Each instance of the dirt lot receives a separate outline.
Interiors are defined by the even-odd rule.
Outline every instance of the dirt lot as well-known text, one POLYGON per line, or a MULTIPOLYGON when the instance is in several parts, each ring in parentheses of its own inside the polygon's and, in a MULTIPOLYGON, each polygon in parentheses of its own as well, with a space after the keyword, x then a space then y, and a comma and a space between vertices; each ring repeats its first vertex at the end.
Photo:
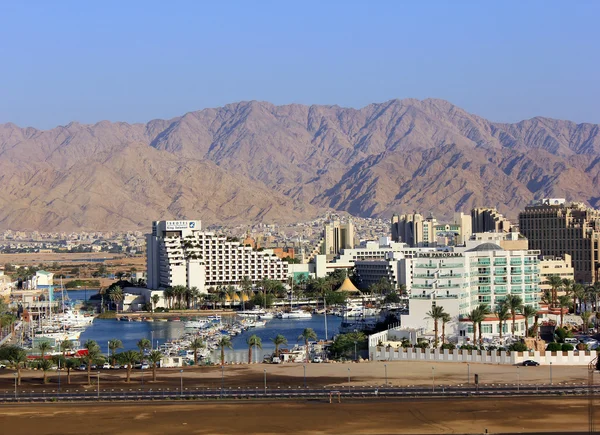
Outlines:
MULTIPOLYGON (((427 364, 420 362, 366 362, 355 363, 307 364, 306 369, 307 387, 339 386, 377 386, 384 385, 386 381, 385 375, 387 366, 387 382, 392 385, 431 385, 435 382, 435 386, 466 384, 468 371, 466 363, 447 363, 427 364)), ((274 365, 262 364, 251 365, 225 365, 224 382, 226 387, 236 388, 241 387, 262 388, 266 368, 268 388, 277 388, 302 387, 304 382, 303 364, 274 365)), ((519 378, 521 384, 550 384, 550 366, 525 367, 479 364, 470 364, 471 381, 477 372, 481 384, 516 384, 519 378)), ((101 388, 147 389, 152 388, 179 388, 180 380, 179 369, 158 369, 157 383, 150 383, 151 369, 143 372, 144 383, 142 387, 142 373, 139 369, 132 372, 132 382, 128 384, 124 382, 126 370, 101 370, 100 379, 101 388)), ((209 367, 185 367, 183 375, 185 388, 221 388, 221 369, 217 366, 209 367)), ((563 383, 587 383, 587 366, 552 366, 552 380, 554 384, 563 383)), ((49 372, 50 384, 43 385, 41 371, 23 371, 22 389, 24 392, 42 389, 51 390, 58 388, 58 378, 56 372, 49 372)), ((92 381, 93 385, 86 387, 87 377, 85 372, 72 372, 71 387, 66 386, 66 373, 61 373, 61 385, 63 389, 69 388, 82 390, 88 388, 95 390, 96 375, 95 371, 92 381)), ((14 387, 13 369, 0 370, 0 395, 10 394, 14 387)))
POLYGON ((576 431, 585 432, 588 427, 588 410, 586 400, 578 398, 535 399, 479 399, 470 399, 390 401, 378 400, 329 404, 323 401, 220 403, 191 403, 69 404, 6 405, 1 408, 0 427, 5 434, 182 434, 279 434, 284 433, 312 435, 317 434, 423 434, 460 433, 464 434, 501 433, 567 433, 576 431))

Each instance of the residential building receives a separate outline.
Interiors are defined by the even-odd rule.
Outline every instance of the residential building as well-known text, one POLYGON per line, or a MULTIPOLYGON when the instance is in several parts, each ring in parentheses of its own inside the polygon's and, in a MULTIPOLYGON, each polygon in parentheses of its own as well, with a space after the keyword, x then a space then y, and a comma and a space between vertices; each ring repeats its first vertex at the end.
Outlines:
POLYGON ((321 246, 321 254, 333 256, 338 254, 343 249, 350 249, 354 248, 354 226, 351 220, 344 222, 337 220, 332 220, 324 224, 323 239, 323 243, 321 246))
POLYGON ((574 280, 574 270, 572 263, 571 256, 566 254, 562 257, 541 256, 539 265, 540 269, 540 291, 543 292, 552 288, 549 284, 545 284, 550 276, 557 276, 564 279, 574 280))
POLYGON ((539 250, 543 256, 562 257, 566 254, 571 256, 575 282, 584 283, 591 283, 600 281, 600 211, 591 208, 582 203, 567 203, 563 198, 552 198, 550 199, 543 199, 537 203, 526 207, 519 215, 519 225, 521 233, 529 239, 530 248, 539 250))
POLYGON ((519 233, 517 232, 488 232, 484 233, 473 233, 470 238, 471 241, 476 241, 482 243, 487 242, 496 244, 506 250, 510 251, 514 250, 519 251, 529 249, 528 239, 519 233))
POLYGON ((201 222, 197 220, 183 221, 153 221, 152 233, 147 235, 147 288, 152 289, 166 288, 170 286, 181 285, 188 287, 196 287, 202 292, 206 292, 209 286, 229 285, 238 286, 245 275, 253 282, 257 282, 265 278, 285 282, 288 275, 288 264, 276 256, 271 249, 256 250, 230 238, 210 232, 201 231, 201 222))
POLYGON ((502 214, 498 212, 496 208, 491 208, 483 207, 481 208, 475 208, 471 210, 472 226, 472 233, 499 232, 508 232, 512 231, 513 226, 509 220, 505 218, 502 214))
MULTIPOLYGON (((433 321, 426 314, 435 306, 442 306, 452 319, 447 328, 448 335, 457 335, 464 340, 471 339, 473 326, 468 319, 469 312, 476 308, 479 304, 487 304, 492 310, 510 294, 519 295, 525 304, 539 309, 539 251, 528 250, 520 251, 508 251, 495 244, 469 241, 465 248, 455 248, 454 252, 416 252, 412 259, 412 281, 409 304, 409 315, 402 316, 401 325, 408 328, 422 328, 427 331, 432 331, 433 321)), ((490 314, 482 324, 483 336, 490 337, 499 333, 499 323, 497 317, 490 314)), ((524 335, 525 329, 523 316, 517 317, 515 335, 524 335)), ((504 324, 503 333, 510 332, 511 326, 504 324)))
POLYGON ((436 232, 437 220, 432 216, 425 218, 419 213, 402 215, 393 215, 391 221, 391 225, 392 241, 405 243, 411 247, 431 247, 436 246, 437 238, 436 232))

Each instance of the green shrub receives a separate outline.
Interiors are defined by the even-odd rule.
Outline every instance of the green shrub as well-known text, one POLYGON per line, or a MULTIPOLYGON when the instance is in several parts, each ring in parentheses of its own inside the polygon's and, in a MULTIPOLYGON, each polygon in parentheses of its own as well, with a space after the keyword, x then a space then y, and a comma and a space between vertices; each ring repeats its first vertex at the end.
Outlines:
POLYGON ((441 349, 445 349, 454 350, 456 347, 456 345, 452 343, 444 343, 443 345, 442 343, 441 349))
POLYGON ((564 343, 564 339, 568 336, 568 333, 566 329, 565 328, 557 327, 555 331, 556 341, 559 343, 564 343))
POLYGON ((563 343, 565 344, 562 344, 561 348, 563 352, 566 351, 570 351, 574 350, 574 346, 573 345, 568 343, 563 343))
POLYGON ((510 351, 520 352, 524 352, 528 350, 527 346, 524 343, 520 342, 516 342, 516 343, 511 344, 508 349, 510 351))
POLYGON ((557 343, 552 342, 551 344, 550 342, 545 350, 553 352, 562 351, 562 345, 561 343, 557 343))

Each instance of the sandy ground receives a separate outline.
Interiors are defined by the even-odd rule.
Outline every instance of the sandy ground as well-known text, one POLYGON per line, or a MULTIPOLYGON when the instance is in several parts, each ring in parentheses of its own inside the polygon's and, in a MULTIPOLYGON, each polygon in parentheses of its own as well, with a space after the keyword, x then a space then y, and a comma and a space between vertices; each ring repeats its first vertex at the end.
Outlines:
POLYGON ((545 431, 553 433, 585 432, 589 426, 587 400, 579 398, 533 399, 471 398, 469 399, 391 401, 383 400, 355 401, 329 404, 325 401, 218 403, 189 402, 181 403, 53 404, 5 405, 0 408, 0 428, 4 434, 183 434, 275 434, 287 433, 307 435, 324 434, 411 434, 486 433, 533 433, 545 431))
MULTIPOLYGON (((395 386, 414 385, 458 385, 467 383, 468 367, 465 363, 382 362, 366 362, 362 363, 329 363, 317 364, 311 363, 306 365, 306 382, 308 387, 320 388, 324 386, 380 386, 385 384, 386 365, 388 383, 395 386)), ((226 365, 224 371, 224 382, 227 388, 248 387, 263 387, 265 369, 269 388, 294 388, 304 386, 304 369, 302 364, 253 364, 251 365, 226 365)), ((475 373, 479 374, 480 384, 516 384, 519 380, 521 384, 550 384, 550 366, 526 367, 480 364, 470 364, 471 381, 475 373)), ((151 370, 143 371, 144 383, 142 387, 142 374, 140 370, 134 370, 132 374, 132 382, 128 384, 124 382, 125 370, 100 370, 100 380, 102 388, 148 389, 153 388, 179 388, 180 378, 179 369, 157 369, 157 383, 149 383, 151 376, 151 370)), ((183 375, 185 388, 221 388, 221 369, 217 365, 208 367, 185 367, 183 375)), ((587 366, 552 366, 552 380, 554 384, 563 383, 587 384, 587 366)), ((43 386, 41 371, 23 370, 22 391, 43 389, 52 390, 58 387, 57 372, 48 372, 50 383, 43 386)), ((76 389, 95 388, 95 372, 92 387, 87 387, 87 372, 72 372, 72 386, 66 386, 66 373, 61 373, 62 389, 71 388, 76 389)), ((0 370, 0 395, 10 394, 14 387, 13 369, 0 370)), ((600 382, 599 376, 596 382, 600 382)))
POLYGON ((103 252, 98 253, 45 253, 11 254, 0 254, 0 264, 3 265, 7 263, 22 265, 36 265, 43 262, 44 264, 56 262, 63 263, 67 263, 70 261, 75 261, 79 264, 86 263, 82 260, 94 259, 96 260, 106 258, 125 257, 122 255, 103 252))

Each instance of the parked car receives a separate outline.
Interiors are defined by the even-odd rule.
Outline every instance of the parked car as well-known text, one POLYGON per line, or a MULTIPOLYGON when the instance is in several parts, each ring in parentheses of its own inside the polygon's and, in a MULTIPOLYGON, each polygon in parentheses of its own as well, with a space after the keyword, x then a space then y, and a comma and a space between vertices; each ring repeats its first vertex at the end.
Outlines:
POLYGON ((97 366, 96 364, 92 364, 90 367, 91 370, 97 370, 97 366))
POLYGON ((6 365, 1 363, 0 364, 0 369, 5 369, 6 367, 6 365))
POLYGON ((323 359, 321 357, 317 356, 313 358, 312 362, 315 363, 322 363, 323 361, 323 359))
POLYGON ((87 366, 83 364, 81 365, 76 369, 80 371, 85 371, 87 370, 87 366))
POLYGON ((521 364, 524 366, 538 366, 540 365, 539 362, 537 362, 533 360, 526 360, 521 364))
POLYGON ((110 369, 111 367, 110 363, 107 362, 103 364, 102 369, 110 369))
POLYGON ((110 367, 113 369, 121 369, 121 366, 118 364, 116 364, 110 367))
POLYGON ((579 342, 580 341, 576 338, 572 337, 565 338, 565 343, 574 344, 572 345, 577 345, 579 342))

